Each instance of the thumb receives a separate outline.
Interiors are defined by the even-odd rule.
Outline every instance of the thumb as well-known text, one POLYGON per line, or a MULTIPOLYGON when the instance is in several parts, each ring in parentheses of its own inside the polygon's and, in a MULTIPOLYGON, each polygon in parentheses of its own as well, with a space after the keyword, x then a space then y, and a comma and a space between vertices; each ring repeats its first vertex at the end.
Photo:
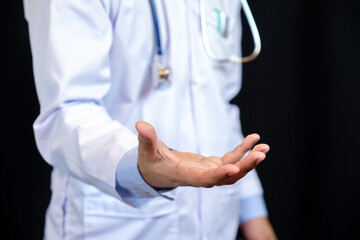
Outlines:
POLYGON ((157 139, 156 133, 155 130, 152 125, 148 123, 143 121, 138 121, 135 126, 137 131, 138 131, 139 146, 145 148, 149 149, 154 148, 156 147, 157 139))

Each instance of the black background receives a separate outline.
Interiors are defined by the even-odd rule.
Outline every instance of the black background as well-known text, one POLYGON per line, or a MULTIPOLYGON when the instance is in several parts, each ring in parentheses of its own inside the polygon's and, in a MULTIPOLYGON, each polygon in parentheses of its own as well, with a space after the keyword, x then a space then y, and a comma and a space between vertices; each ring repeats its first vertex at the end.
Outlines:
MULTIPOLYGON (((262 181, 271 221, 280 239, 356 239, 359 234, 359 209, 360 131, 360 5, 359 1, 343 1, 321 0, 315 1, 297 0, 249 1, 262 38, 262 53, 255 61, 244 65, 244 82, 242 90, 233 102, 240 105, 244 133, 258 132, 264 141, 272 147, 268 157, 257 169, 262 181)), ((3 2, 1 28, 2 88, 1 117, 1 179, 2 217, 4 222, 2 235, 10 234, 10 239, 42 239, 45 211, 50 197, 49 184, 50 168, 41 158, 34 143, 32 124, 38 113, 39 107, 33 82, 31 56, 26 22, 23 17, 22 2, 17 0, 3 2)), ((245 27, 244 32, 244 52, 251 50, 251 36, 245 27)))

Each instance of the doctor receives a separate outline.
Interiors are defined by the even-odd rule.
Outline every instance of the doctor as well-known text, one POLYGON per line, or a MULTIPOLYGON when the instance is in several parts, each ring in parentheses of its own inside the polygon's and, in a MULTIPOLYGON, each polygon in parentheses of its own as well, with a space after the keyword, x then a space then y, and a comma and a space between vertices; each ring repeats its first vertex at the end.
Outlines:
MULTIPOLYGON (((270 147, 265 144, 254 145, 260 139, 256 133, 243 138, 239 121, 239 109, 228 102, 240 91, 241 79, 241 64, 211 61, 203 45, 199 5, 197 1, 99 0, 24 0, 25 16, 28 22, 33 59, 34 74, 41 111, 33 126, 38 148, 44 159, 53 167, 51 188, 52 196, 46 215, 45 239, 144 239, 235 239, 239 225, 246 239, 277 239, 268 220, 261 184, 254 169, 264 158, 270 147)), ((218 54, 241 56, 240 2, 234 1, 219 1, 206 1, 207 32, 213 51, 218 54)))

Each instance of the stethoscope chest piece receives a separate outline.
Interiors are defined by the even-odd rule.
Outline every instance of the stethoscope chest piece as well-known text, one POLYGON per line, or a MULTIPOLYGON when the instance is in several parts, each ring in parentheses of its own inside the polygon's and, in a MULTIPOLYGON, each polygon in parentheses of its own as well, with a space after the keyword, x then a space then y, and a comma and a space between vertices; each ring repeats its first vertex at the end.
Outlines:
POLYGON ((170 69, 163 64, 159 60, 155 60, 154 63, 153 70, 153 74, 154 84, 156 88, 160 88, 169 87, 171 83, 171 78, 170 73, 171 73, 170 69))
POLYGON ((170 78, 169 80, 170 74, 170 69, 168 68, 163 68, 165 69, 160 69, 158 70, 159 80, 158 80, 160 84, 163 80, 164 81, 170 82, 170 78))

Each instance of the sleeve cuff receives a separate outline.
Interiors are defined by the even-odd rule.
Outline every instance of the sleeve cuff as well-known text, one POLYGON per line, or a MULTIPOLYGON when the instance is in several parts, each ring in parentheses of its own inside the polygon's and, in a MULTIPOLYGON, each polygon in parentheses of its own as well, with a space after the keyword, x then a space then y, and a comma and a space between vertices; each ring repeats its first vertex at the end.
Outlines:
POLYGON ((148 184, 144 180, 139 171, 137 163, 138 151, 138 146, 134 146, 134 147, 127 151, 121 158, 117 166, 116 171, 116 190, 120 197, 124 199, 135 198, 142 198, 163 197, 169 200, 175 200, 171 197, 161 194, 165 191, 158 191, 153 188, 148 184))
POLYGON ((250 220, 257 218, 263 217, 267 217, 269 215, 268 214, 266 206, 264 199, 262 195, 256 195, 251 197, 245 198, 241 200, 240 209, 240 225, 250 220))

